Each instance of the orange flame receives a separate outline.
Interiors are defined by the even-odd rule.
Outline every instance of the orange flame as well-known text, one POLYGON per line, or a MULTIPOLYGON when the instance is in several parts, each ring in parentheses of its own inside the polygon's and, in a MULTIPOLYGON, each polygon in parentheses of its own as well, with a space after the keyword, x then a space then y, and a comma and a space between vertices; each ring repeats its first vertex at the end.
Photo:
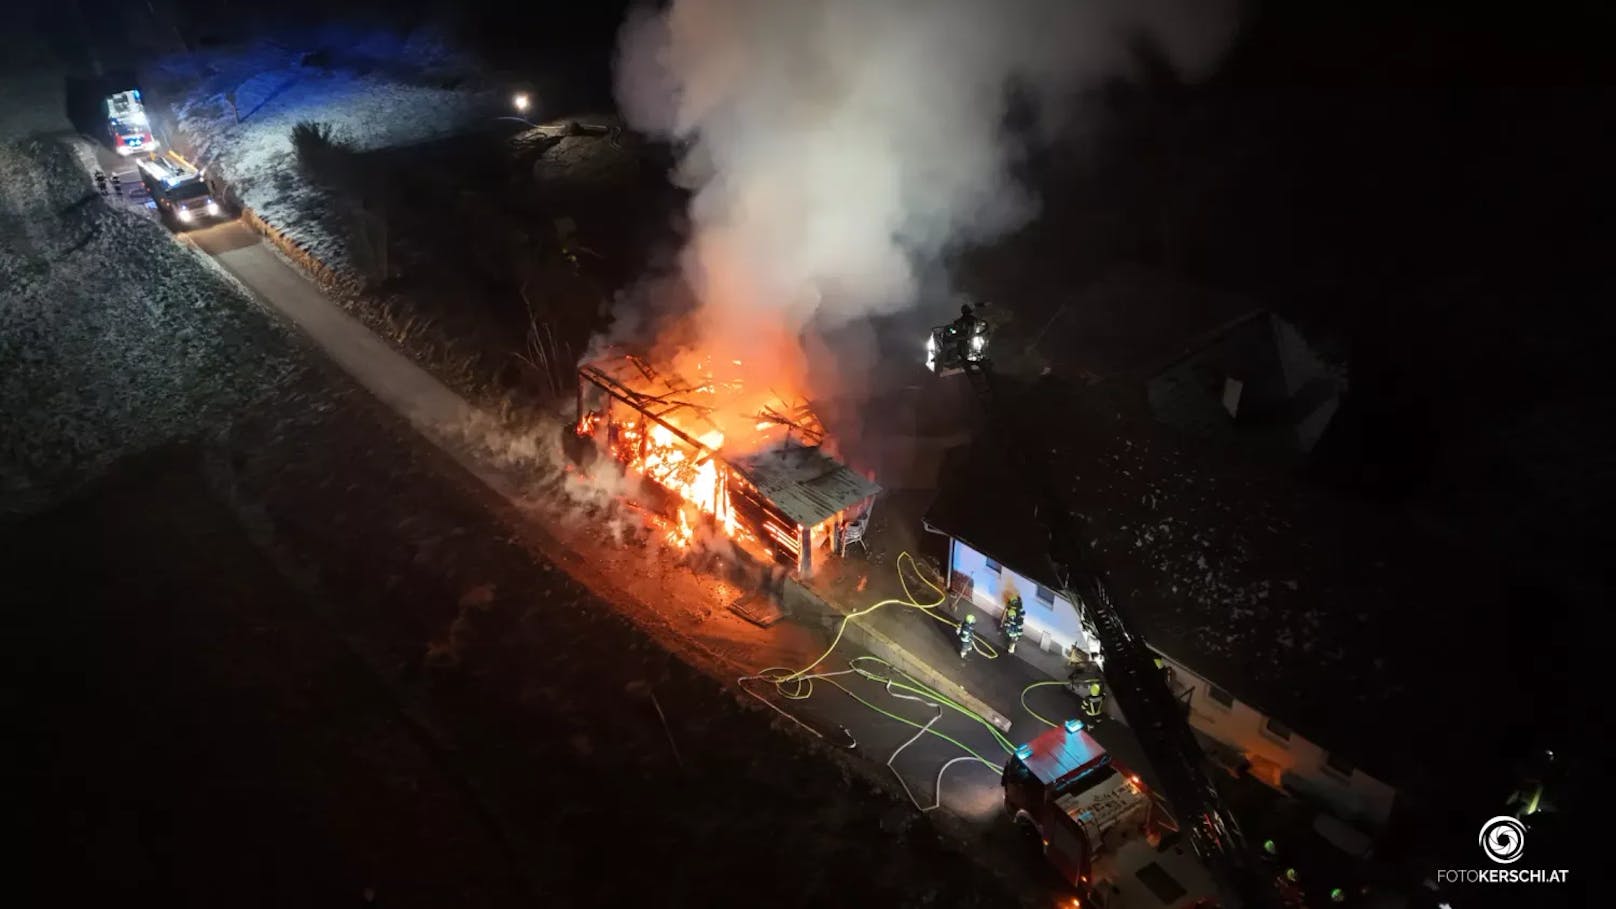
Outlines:
POLYGON ((751 452, 783 444, 789 439, 808 444, 824 444, 824 430, 801 396, 783 394, 767 384, 756 387, 740 359, 720 377, 713 371, 712 358, 683 350, 665 374, 679 379, 657 398, 661 405, 655 418, 620 402, 582 414, 574 430, 582 437, 601 439, 613 458, 680 498, 676 524, 666 532, 669 543, 688 549, 697 534, 692 518, 709 515, 726 536, 756 545, 767 552, 772 545, 793 553, 798 549, 800 528, 777 526, 770 520, 762 530, 771 540, 758 541, 740 525, 730 507, 728 488, 719 455, 751 452))

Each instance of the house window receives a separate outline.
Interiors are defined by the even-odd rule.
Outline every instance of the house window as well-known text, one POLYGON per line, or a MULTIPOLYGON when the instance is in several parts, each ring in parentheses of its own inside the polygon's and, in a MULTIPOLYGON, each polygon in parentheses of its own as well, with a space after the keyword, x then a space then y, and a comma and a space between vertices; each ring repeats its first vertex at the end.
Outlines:
POLYGON ((1234 702, 1233 696, 1228 692, 1215 685, 1208 683, 1206 690, 1208 698, 1225 709, 1232 709, 1234 702))
POLYGON ((1264 731, 1270 736, 1282 742, 1288 742, 1292 736, 1292 731, 1285 725, 1276 719, 1270 717, 1265 720, 1264 731))
POLYGON ((1002 571, 1002 566, 992 558, 987 556, 984 556, 988 570, 996 574, 1001 573, 1002 571))
POLYGON ((1324 765, 1325 769, 1334 775, 1344 778, 1350 778, 1355 768, 1352 762, 1339 754, 1329 753, 1326 757, 1324 765))
POLYGON ((1053 608, 1055 596, 1053 591, 1041 585, 1036 585, 1036 600, 1048 608, 1053 608))

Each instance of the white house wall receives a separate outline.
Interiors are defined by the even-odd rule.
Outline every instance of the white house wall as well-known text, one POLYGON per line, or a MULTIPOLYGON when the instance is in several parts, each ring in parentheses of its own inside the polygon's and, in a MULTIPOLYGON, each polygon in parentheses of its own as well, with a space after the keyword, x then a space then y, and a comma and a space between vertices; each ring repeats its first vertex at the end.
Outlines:
MULTIPOLYGON (((1232 705, 1226 707, 1208 695, 1210 683, 1181 662, 1161 654, 1165 662, 1174 669, 1179 684, 1192 688, 1190 721, 1193 728, 1245 756, 1251 762, 1253 775, 1275 787, 1302 790, 1333 806, 1337 816, 1377 828, 1385 824, 1391 812, 1397 790, 1356 768, 1344 775, 1327 766, 1328 752, 1292 730, 1289 740, 1282 741, 1266 730, 1267 716, 1247 704, 1231 697, 1232 705)), ((1027 610, 1025 640, 1042 645, 1044 650, 1063 651, 1075 641, 1090 652, 1101 649, 1082 628, 1076 607, 1058 594, 1052 607, 1036 599, 1037 583, 1005 567, 991 569, 987 556, 955 538, 950 549, 950 570, 972 579, 972 601, 975 606, 995 619, 1001 614, 1009 591, 1018 591, 1027 610)))
POLYGON ((1063 652, 1074 642, 1089 652, 1099 649, 1083 630, 1074 604, 1057 594, 1051 605, 1037 598, 1037 583, 1003 566, 997 572, 990 567, 986 556, 959 540, 954 540, 951 549, 951 570, 972 578, 972 601, 980 609, 995 618, 1001 615, 1010 592, 1015 591, 1021 598, 1026 611, 1023 640, 1037 644, 1046 651, 1063 652))
POLYGON ((1193 728, 1245 755, 1253 763, 1252 774, 1277 788, 1287 784, 1294 789, 1304 790, 1333 806, 1337 815, 1376 827, 1384 825, 1391 812, 1397 790, 1357 769, 1345 776, 1326 766, 1328 752, 1292 730, 1289 740, 1282 741, 1266 731, 1267 716, 1235 698, 1227 708, 1208 694, 1209 682, 1178 661, 1162 656, 1173 669, 1179 684, 1192 687, 1190 721, 1193 728))

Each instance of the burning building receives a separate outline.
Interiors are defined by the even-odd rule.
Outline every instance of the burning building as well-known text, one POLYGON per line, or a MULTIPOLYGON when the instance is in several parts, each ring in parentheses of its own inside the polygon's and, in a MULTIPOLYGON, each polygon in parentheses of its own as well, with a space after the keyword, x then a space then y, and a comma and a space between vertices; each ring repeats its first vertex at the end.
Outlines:
POLYGON ((755 558, 793 564, 802 578, 812 575, 815 548, 840 553, 843 528, 867 513, 880 486, 835 459, 824 429, 805 400, 765 387, 752 387, 742 378, 717 378, 709 360, 697 358, 660 369, 641 357, 624 353, 580 365, 575 431, 666 494, 656 505, 676 523, 669 537, 680 546, 689 546, 700 523, 714 527, 755 558))

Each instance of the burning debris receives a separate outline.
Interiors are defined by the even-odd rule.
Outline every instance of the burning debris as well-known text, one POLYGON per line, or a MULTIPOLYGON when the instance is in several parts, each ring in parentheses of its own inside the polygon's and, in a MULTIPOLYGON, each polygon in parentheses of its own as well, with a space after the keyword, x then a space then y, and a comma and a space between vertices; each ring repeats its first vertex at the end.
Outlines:
POLYGON ((823 426, 804 399, 768 388, 752 388, 742 377, 739 363, 720 377, 710 359, 690 357, 686 371, 661 370, 638 356, 623 354, 587 363, 579 368, 577 436, 593 440, 602 452, 651 482, 666 496, 654 505, 670 517, 669 543, 690 548, 700 526, 712 527, 754 557, 767 561, 794 562, 803 577, 812 573, 812 551, 820 546, 839 553, 843 526, 868 508, 881 487, 835 460, 823 426))

